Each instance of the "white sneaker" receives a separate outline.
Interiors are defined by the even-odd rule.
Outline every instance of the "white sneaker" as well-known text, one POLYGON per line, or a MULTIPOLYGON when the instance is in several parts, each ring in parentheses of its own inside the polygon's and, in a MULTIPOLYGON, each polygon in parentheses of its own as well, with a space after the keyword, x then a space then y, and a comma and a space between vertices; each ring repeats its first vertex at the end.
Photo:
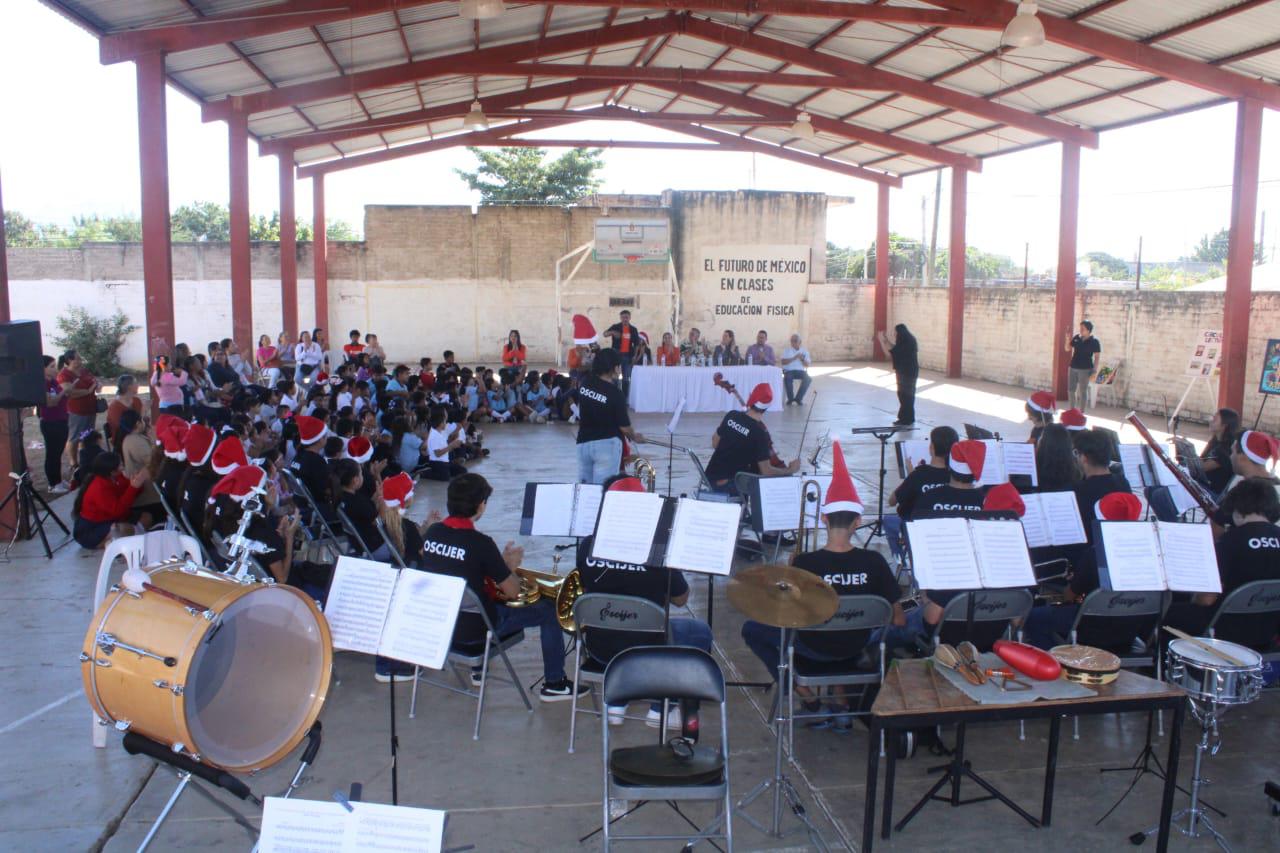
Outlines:
POLYGON ((50 495, 60 495, 68 493, 70 490, 69 484, 64 481, 52 487, 50 491, 50 495))
MULTIPOLYGON (((682 725, 681 713, 679 707, 671 707, 668 712, 667 716, 666 725, 666 729, 680 729, 682 725)), ((659 723, 660 711, 656 709, 650 708, 646 716, 646 725, 651 728, 658 728, 659 723)))
POLYGON ((627 705, 614 706, 610 704, 607 708, 608 725, 613 726, 620 726, 624 724, 627 705))
POLYGON ((577 415, 572 415, 567 422, 570 424, 576 424, 580 421, 577 415))

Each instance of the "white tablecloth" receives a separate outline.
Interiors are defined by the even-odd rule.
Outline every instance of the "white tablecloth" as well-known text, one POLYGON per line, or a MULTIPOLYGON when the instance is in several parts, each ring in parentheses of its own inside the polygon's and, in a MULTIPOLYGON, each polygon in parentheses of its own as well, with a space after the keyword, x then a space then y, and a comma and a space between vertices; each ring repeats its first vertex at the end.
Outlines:
POLYGON ((733 396, 714 384, 714 375, 719 372, 736 387, 743 400, 747 399, 755 385, 766 381, 773 389, 773 402, 769 411, 781 411, 785 400, 782 382, 782 370, 776 366, 745 366, 697 367, 679 367, 637 366, 633 368, 628 402, 632 410, 638 412, 674 412, 682 398, 687 399, 685 412, 724 412, 741 407, 733 396))

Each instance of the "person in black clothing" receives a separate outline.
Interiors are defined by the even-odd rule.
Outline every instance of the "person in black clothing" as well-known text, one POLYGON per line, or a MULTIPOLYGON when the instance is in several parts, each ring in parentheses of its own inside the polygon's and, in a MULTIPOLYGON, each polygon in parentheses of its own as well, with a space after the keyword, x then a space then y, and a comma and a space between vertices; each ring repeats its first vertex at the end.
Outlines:
POLYGON ((919 373, 918 343, 905 324, 900 323, 895 326, 893 342, 883 330, 878 333, 879 342, 882 348, 889 353, 896 376, 899 411, 894 426, 911 426, 915 420, 914 402, 919 373))
POLYGON ((1075 448, 1084 478, 1072 487, 1077 499, 1081 519, 1085 521, 1086 536, 1090 547, 1093 543, 1091 526, 1087 521, 1095 517, 1095 508, 1098 501, 1108 494, 1115 492, 1131 492, 1130 485, 1122 474, 1112 472, 1110 466, 1111 445, 1106 436, 1098 432, 1088 431, 1075 438, 1075 448))
POLYGON ((611 347, 619 356, 621 371, 621 387, 625 395, 628 391, 631 374, 637 355, 641 350, 642 342, 639 331, 631 322, 631 312, 623 309, 619 315, 619 321, 606 329, 603 334, 611 340, 611 347))
MULTIPOLYGON (((582 540, 577 549, 576 567, 579 571, 584 593, 601 593, 636 596, 661 606, 682 607, 688 600, 689 586, 682 572, 659 565, 642 565, 601 560, 591 556, 595 537, 591 536, 582 540)), ((654 634, 616 631, 601 631, 593 638, 587 650, 602 664, 607 664, 614 655, 632 646, 654 644, 654 634)), ((690 646, 710 652, 712 647, 711 627, 703 620, 671 616, 669 620, 669 644, 690 646)), ((645 492, 645 486, 635 477, 620 475, 609 479, 605 485, 606 491, 622 491, 645 492)), ((608 706, 610 724, 622 724, 626 710, 626 706, 608 706)), ((648 713, 647 723, 656 729, 661 713, 661 702, 653 702, 648 713)), ((680 728, 680 720, 678 707, 668 713, 667 728, 680 728)))
MULTIPOLYGON (((1262 480, 1254 478, 1243 481, 1229 493, 1221 508, 1232 516, 1233 524, 1216 542, 1215 548, 1223 596, 1252 581, 1280 579, 1280 501, 1273 486, 1262 480)), ((1173 603, 1166 615, 1165 623, 1197 636, 1204 632, 1221 597, 1215 593, 1195 593, 1190 601, 1173 603)))
POLYGON ((1230 408, 1220 408, 1212 417, 1209 425, 1211 437, 1200 456, 1201 466, 1205 474, 1206 485, 1214 495, 1219 496, 1224 493, 1234 473, 1231 459, 1233 446, 1240 431, 1241 423, 1239 413, 1230 408))
POLYGON ((187 430, 183 443, 188 465, 180 486, 180 509, 195 532, 202 530, 207 500, 210 491, 218 478, 210 465, 216 438, 214 431, 207 426, 196 424, 187 430))
POLYGON ((962 439, 951 446, 948 458, 949 479, 946 485, 938 486, 923 494, 916 503, 912 515, 913 520, 956 517, 975 518, 983 511, 985 492, 978 484, 985 463, 986 445, 979 441, 962 439))
POLYGON ((377 506, 381 499, 381 482, 375 483, 373 496, 365 495, 361 489, 364 478, 359 464, 350 459, 340 459, 333 463, 332 472, 339 488, 338 506, 349 521, 360 541, 367 548, 373 559, 379 559, 378 550, 386 550, 376 525, 379 514, 377 506))
POLYGON ((773 402, 772 390, 768 383, 760 383, 751 391, 745 412, 731 411, 725 415, 712 438, 713 453, 706 467, 706 477, 715 491, 727 494, 737 494, 735 479, 737 474, 743 472, 769 477, 789 475, 799 470, 799 458, 783 467, 776 466, 771 462, 773 454, 771 439, 763 421, 763 414, 773 402))
MULTIPOLYGON (((1077 457, 1072 435, 1067 428, 1061 424, 1049 424, 1043 428, 1037 440, 1035 453, 1038 484, 1036 488, 1037 493, 1071 490, 1081 479, 1081 472, 1077 457)), ((1077 437, 1085 435, 1085 431, 1079 431, 1077 437)))
POLYGON ((634 443, 644 438, 631 427, 625 394, 613 381, 618 375, 620 358, 616 350, 606 348, 594 358, 590 375, 573 393, 578 409, 579 427, 576 439, 580 482, 602 484, 610 477, 618 473, 621 467, 624 436, 634 443))
POLYGON ((1101 348, 1100 342, 1092 336, 1093 324, 1088 320, 1083 320, 1078 327, 1078 333, 1067 340, 1064 349, 1072 353, 1069 365, 1069 384, 1068 388, 1070 405, 1084 412, 1088 403, 1088 387, 1097 371, 1101 348))
MULTIPOLYGON (((893 606, 893 625, 904 625, 905 617, 898 601, 902 594, 887 562, 879 552, 857 547, 852 538, 864 510, 845 464, 841 447, 836 441, 832 446, 833 462, 832 481, 827 491, 822 511, 827 530, 827 541, 822 549, 798 555, 792 565, 820 577, 840 595, 863 595, 881 597, 893 606)), ((795 656, 817 661, 841 661, 859 658, 872 636, 872 630, 800 632, 794 637, 795 656)), ((765 666, 774 680, 778 678, 781 636, 778 628, 747 619, 741 630, 743 640, 765 666)), ((796 694, 804 698, 803 713, 814 714, 821 710, 821 700, 808 688, 796 686, 796 694)), ((836 725, 847 729, 850 721, 845 707, 833 707, 836 725)))
MULTIPOLYGON (((539 628, 544 675, 539 697, 544 703, 572 699, 574 685, 566 676, 564 668, 564 637, 552 602, 546 599, 520 609, 501 606, 489 596, 486 581, 491 582, 501 599, 513 599, 519 595, 520 580, 513 570, 520 566, 524 550, 510 542, 500 551, 492 538, 476 530, 475 524, 485 513, 492 488, 482 476, 468 472, 449 482, 447 494, 447 517, 424 532, 423 567, 427 570, 464 578, 468 586, 482 601, 500 637, 525 628, 539 628)), ((476 624, 464 613, 459 616, 457 633, 474 636, 476 624)), ((579 694, 588 692, 588 685, 581 684, 579 694)))
MULTIPOLYGON (((328 465, 318 449, 328 432, 322 420, 312 417, 300 415, 292 419, 298 431, 298 451, 289 468, 310 494, 323 518, 330 523, 336 519, 333 509, 334 502, 328 465)), ((304 512, 304 521, 310 521, 304 512)))
POLYGON ((951 448, 959 439, 957 431, 950 426, 939 426, 930 431, 929 446, 930 460, 917 465, 891 494, 888 500, 889 506, 897 508, 897 515, 885 515, 882 519, 886 536, 892 555, 900 559, 904 557, 901 537, 902 524, 912 519, 916 504, 923 495, 949 483, 950 479, 948 460, 951 448))
POLYGON ((1046 391, 1036 391, 1030 395, 1024 407, 1026 413, 1033 427, 1027 439, 1028 443, 1036 443, 1045 427, 1054 423, 1054 413, 1056 409, 1056 400, 1052 392, 1046 391))

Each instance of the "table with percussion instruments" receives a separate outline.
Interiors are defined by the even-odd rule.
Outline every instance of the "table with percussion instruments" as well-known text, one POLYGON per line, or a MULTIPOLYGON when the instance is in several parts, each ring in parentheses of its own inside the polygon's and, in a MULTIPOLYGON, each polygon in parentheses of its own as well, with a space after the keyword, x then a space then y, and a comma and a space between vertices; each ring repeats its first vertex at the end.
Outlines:
POLYGON ((682 399, 686 400, 685 412, 709 412, 722 413, 741 407, 733 395, 714 384, 715 374, 722 374, 722 378, 735 386, 745 400, 755 385, 764 382, 771 386, 774 400, 768 411, 782 411, 785 400, 781 369, 775 366, 742 365, 697 367, 689 366, 660 367, 656 366, 636 366, 632 370, 628 403, 634 412, 674 412, 682 399))
MULTIPOLYGON (((882 815, 881 838, 888 839, 893 829, 901 830, 931 798, 962 805, 958 780, 946 796, 931 790, 895 827, 892 816, 896 754, 896 733, 910 729, 953 724, 958 726, 956 752, 963 762, 964 728, 967 723, 1049 718, 1050 728, 1041 813, 1037 821, 999 795, 1036 826, 1050 826, 1061 721, 1063 716, 1168 710, 1173 711, 1156 851, 1168 850, 1186 694, 1180 687, 1123 670, 1114 682, 1093 688, 1097 694, 1087 698, 1043 700, 1009 704, 978 704, 950 684, 925 659, 899 662, 887 675, 872 710, 868 750, 862 850, 871 853, 875 834, 875 816, 879 760, 879 734, 885 731, 888 742, 882 815)), ((995 797, 997 792, 989 788, 986 793, 995 797)))

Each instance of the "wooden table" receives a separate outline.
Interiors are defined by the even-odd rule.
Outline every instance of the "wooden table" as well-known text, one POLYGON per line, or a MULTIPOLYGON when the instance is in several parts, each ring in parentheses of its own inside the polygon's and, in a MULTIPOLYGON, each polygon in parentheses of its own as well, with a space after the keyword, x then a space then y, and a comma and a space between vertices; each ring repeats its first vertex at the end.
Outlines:
MULTIPOLYGON (((874 837, 880 735, 883 731, 888 741, 882 821, 882 838, 889 839, 892 828, 892 805, 896 756, 893 733, 910 728, 957 724, 957 743, 952 765, 988 790, 991 798, 1000 799, 1037 827, 1050 825, 1061 717, 1139 711, 1171 710, 1174 716, 1169 741, 1157 847, 1159 853, 1167 851, 1185 706, 1185 693, 1178 687, 1124 670, 1114 683, 1097 688, 1095 697, 998 705, 979 705, 931 669, 928 660, 900 662, 887 676, 872 710, 868 752, 863 834, 863 851, 871 853, 874 837), (964 727, 969 722, 1050 718, 1050 731, 1041 814, 1038 821, 971 772, 964 760, 964 727)), ((953 780, 950 798, 935 796, 944 783, 941 779, 895 828, 900 829, 932 799, 948 799, 953 807, 963 804, 959 796, 959 777, 953 780)))

